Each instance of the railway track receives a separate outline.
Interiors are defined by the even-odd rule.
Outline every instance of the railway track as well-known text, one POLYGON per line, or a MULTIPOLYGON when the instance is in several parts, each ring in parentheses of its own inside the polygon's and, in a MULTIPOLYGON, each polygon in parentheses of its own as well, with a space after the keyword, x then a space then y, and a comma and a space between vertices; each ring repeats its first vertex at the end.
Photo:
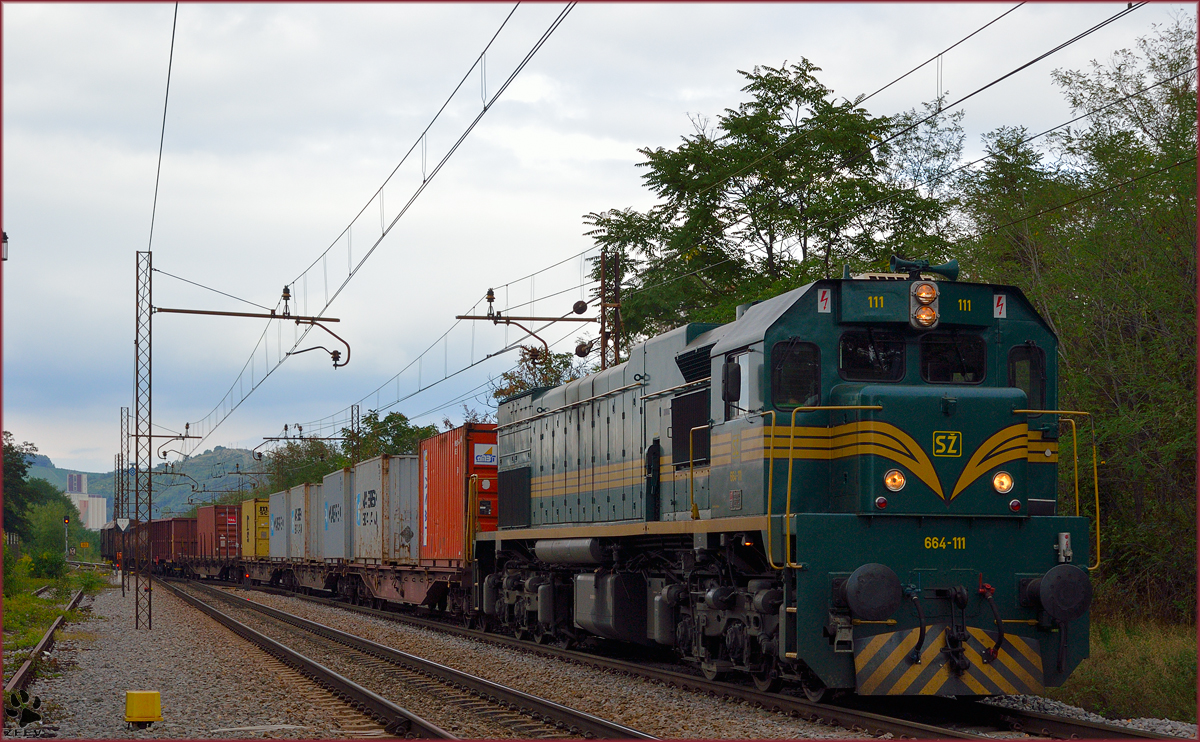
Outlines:
POLYGON ((328 690, 331 695, 325 700, 349 707, 379 722, 384 732, 397 736, 410 737, 456 739, 452 734, 367 689, 334 671, 270 638, 174 585, 160 580, 161 584, 182 600, 209 616, 305 677, 328 690))
POLYGON ((993 739, 999 736, 1024 735, 1056 739, 1182 739, 1177 737, 1125 727, 997 706, 977 701, 961 701, 945 698, 848 698, 835 703, 813 703, 801 698, 781 693, 762 693, 749 687, 726 682, 710 681, 696 675, 578 651, 534 644, 511 637, 472 629, 433 619, 349 604, 328 598, 306 595, 264 586, 242 588, 295 598, 362 614, 432 629, 626 674, 639 676, 700 692, 731 697, 794 716, 875 734, 918 739, 949 738, 972 739, 993 739))
POLYGON ((257 614, 277 624, 283 624, 303 634, 307 642, 316 640, 336 645, 341 660, 386 681, 389 688, 404 688, 406 692, 429 697, 439 706, 452 705, 457 712, 486 720, 486 725, 474 728, 473 735, 497 736, 497 729, 502 735, 526 739, 593 738, 616 739, 655 739, 650 735, 459 671, 236 596, 222 590, 190 583, 191 588, 229 604, 236 611, 257 614))
MULTIPOLYGON (((79 603, 83 595, 83 590, 78 590, 59 616, 53 622, 47 631, 35 646, 31 652, 28 659, 24 662, 4 686, 4 692, 7 693, 25 688, 33 678, 38 659, 45 653, 50 651, 54 644, 54 634, 62 626, 66 612, 73 610, 79 603)), ((37 596, 48 590, 50 585, 33 593, 37 596)))

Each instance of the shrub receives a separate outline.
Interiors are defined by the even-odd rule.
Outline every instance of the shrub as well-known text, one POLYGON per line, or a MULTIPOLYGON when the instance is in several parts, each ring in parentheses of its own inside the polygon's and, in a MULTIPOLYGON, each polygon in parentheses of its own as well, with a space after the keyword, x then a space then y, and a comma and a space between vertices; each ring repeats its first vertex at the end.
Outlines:
POLYGON ((107 583, 104 577, 94 571, 87 570, 79 572, 78 577, 78 585, 87 594, 95 593, 104 587, 107 583))
POLYGON ((67 569, 67 564, 63 554, 55 551, 42 551, 33 558, 29 574, 34 577, 57 579, 65 576, 67 569))
POLYGON ((3 597, 11 597, 27 589, 27 584, 24 560, 15 559, 11 549, 6 544, 3 551, 3 597))

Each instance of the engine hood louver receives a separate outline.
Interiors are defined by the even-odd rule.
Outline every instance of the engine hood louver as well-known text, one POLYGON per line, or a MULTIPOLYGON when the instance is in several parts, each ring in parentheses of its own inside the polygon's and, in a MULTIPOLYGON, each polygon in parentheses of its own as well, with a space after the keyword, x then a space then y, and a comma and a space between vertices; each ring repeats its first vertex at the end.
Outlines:
POLYGON ((675 357, 675 361, 681 372, 686 383, 691 383, 705 378, 710 375, 710 352, 716 343, 697 348, 680 354, 675 357))

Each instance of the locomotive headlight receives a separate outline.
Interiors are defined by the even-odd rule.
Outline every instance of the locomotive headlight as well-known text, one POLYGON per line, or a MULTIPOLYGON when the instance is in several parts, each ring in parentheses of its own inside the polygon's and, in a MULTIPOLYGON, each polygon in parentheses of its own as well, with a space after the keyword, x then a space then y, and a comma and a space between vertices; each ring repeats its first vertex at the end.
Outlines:
POLYGON ((892 469, 885 474, 884 481, 885 486, 889 491, 897 492, 903 489, 906 483, 905 475, 900 470, 892 469))
POLYGON ((1008 472, 1000 471, 993 476, 993 485, 995 490, 1001 494, 1006 494, 1012 491, 1014 484, 1013 478, 1008 472))
POLYGON ((923 327, 931 327, 936 323, 938 318, 936 310, 929 306, 920 306, 913 314, 913 318, 917 324, 923 327))
POLYGON ((936 287, 931 283, 921 283, 913 288, 913 296, 923 305, 927 305, 934 301, 938 296, 936 287))

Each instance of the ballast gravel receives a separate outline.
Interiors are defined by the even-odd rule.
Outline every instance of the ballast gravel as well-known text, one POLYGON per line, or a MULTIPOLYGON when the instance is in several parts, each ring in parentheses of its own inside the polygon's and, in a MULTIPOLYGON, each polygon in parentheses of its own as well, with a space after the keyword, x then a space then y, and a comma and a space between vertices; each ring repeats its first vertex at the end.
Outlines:
POLYGON ((1009 708, 1031 711, 1093 722, 1127 727, 1150 732, 1192 739, 1197 739, 1198 728, 1196 724, 1165 719, 1144 718, 1117 720, 1110 719, 1074 706, 1044 697, 1027 695, 993 697, 985 702, 1009 708))
POLYGON ((264 653, 161 588, 152 593, 152 630, 134 630, 134 595, 130 591, 123 598, 119 589, 107 589, 83 601, 91 607, 91 618, 83 623, 67 625, 60 633, 47 666, 43 667, 27 690, 42 699, 46 725, 56 727, 58 738, 91 739, 114 738, 137 739, 170 738, 176 739, 329 738, 344 736, 331 722, 328 712, 305 704, 295 692, 294 679, 287 680, 263 665, 264 653), (159 690, 163 720, 143 730, 131 729, 124 720, 125 690, 159 690))
POLYGON ((662 685, 642 678, 626 676, 475 640, 280 596, 253 591, 235 590, 234 594, 451 667, 662 738, 821 739, 864 738, 864 733, 811 722, 758 708, 747 703, 662 685))

